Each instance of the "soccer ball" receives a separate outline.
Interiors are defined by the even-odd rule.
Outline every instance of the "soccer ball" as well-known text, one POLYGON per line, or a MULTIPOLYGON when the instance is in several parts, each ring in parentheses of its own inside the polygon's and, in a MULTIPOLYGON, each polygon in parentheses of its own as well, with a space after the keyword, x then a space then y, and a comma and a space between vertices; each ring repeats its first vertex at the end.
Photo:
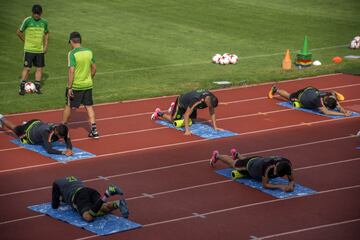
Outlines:
POLYGON ((219 63, 220 61, 221 55, 219 54, 215 54, 212 58, 212 62, 215 63, 219 63))
POLYGON ((231 64, 236 64, 238 61, 239 60, 237 55, 233 54, 231 56, 230 54, 230 59, 229 60, 231 64))
POLYGON ((220 58, 220 62, 219 63, 223 65, 226 65, 230 63, 230 58, 226 55, 225 54, 220 58))
POLYGON ((36 92, 36 88, 34 84, 35 83, 30 82, 26 82, 28 83, 25 83, 25 92, 28 93, 32 93, 36 92))
POLYGON ((360 36, 356 36, 351 42, 349 47, 352 49, 358 49, 360 46, 360 36))

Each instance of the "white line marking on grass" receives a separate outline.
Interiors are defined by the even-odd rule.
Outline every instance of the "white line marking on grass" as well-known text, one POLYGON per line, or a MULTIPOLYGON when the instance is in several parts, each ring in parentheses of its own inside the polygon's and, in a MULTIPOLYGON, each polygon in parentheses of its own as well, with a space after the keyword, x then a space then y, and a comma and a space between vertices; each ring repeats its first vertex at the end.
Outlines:
MULTIPOLYGON (((154 70, 161 69, 165 68, 190 66, 195 65, 209 64, 212 62, 208 61, 204 61, 200 62, 170 64, 157 66, 147 67, 143 67, 137 68, 127 69, 112 71, 106 71, 97 73, 96 75, 104 75, 118 73, 132 72, 141 71, 154 70)), ((269 57, 278 55, 282 55, 285 53, 283 52, 277 52, 279 53, 264 54, 262 55, 244 56, 245 57, 239 56, 239 59, 249 59, 256 58, 269 57)), ((321 50, 338 48, 342 47, 346 47, 348 45, 337 45, 333 46, 310 49, 310 51, 314 51, 321 50)), ((69 76, 66 75, 62 76, 50 77, 46 80, 65 79, 69 76)), ((6 82, 0 82, 0 85, 9 84, 18 84, 18 81, 10 81, 6 82)), ((293 51, 298 51, 296 50, 290 50, 293 51)))
POLYGON ((269 235, 257 238, 260 240, 274 238, 287 235, 309 231, 336 226, 341 225, 352 223, 360 221, 360 217, 356 219, 348 220, 344 221, 327 224, 319 225, 312 227, 305 228, 292 231, 285 232, 271 235, 269 235))
MULTIPOLYGON (((164 191, 150 194, 146 193, 143 193, 139 196, 132 197, 130 198, 126 198, 127 201, 130 201, 138 199, 148 198, 152 199, 159 195, 163 195, 176 192, 189 190, 199 188, 226 183, 232 182, 234 181, 230 179, 226 179, 226 180, 196 185, 192 186, 164 191)), ((327 164, 322 164, 299 168, 294 169, 295 171, 312 168, 313 167, 321 167, 336 164, 340 164, 346 162, 360 160, 360 156, 359 158, 349 159, 336 162, 332 162, 327 164)), ((16 219, 3 222, 0 222, 0 225, 26 220, 33 218, 41 217, 47 215, 41 214, 40 215, 36 215, 34 216, 16 219)), ((203 216, 204 219, 206 215, 209 215, 209 213, 204 213, 206 214, 197 214, 200 215, 195 217, 203 216)), ((327 191, 317 192, 316 194, 324 192, 331 192, 331 190, 325 190, 327 191)), ((305 196, 298 196, 301 197, 307 197, 305 196)), ((291 197, 294 198, 299 198, 297 197, 291 197)), ((279 199, 282 200, 286 200, 284 199, 279 199)), ((287 198, 290 199, 292 198, 287 198)), ((216 212, 218 211, 213 211, 216 212)), ((214 212, 209 212, 212 213, 214 212)))

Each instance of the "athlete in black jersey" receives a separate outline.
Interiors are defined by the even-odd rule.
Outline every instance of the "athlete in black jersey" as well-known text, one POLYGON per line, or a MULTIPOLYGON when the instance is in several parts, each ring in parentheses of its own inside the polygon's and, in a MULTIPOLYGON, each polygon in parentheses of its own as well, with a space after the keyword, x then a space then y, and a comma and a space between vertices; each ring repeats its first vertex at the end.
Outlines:
POLYGON ((66 125, 62 124, 57 125, 53 124, 45 123, 40 120, 36 119, 30 120, 20 125, 15 125, 0 114, 0 125, 6 126, 9 129, 18 137, 19 137, 22 143, 32 144, 37 145, 42 145, 46 151, 50 154, 62 154, 68 156, 73 155, 71 142, 68 129, 66 125), (63 139, 66 144, 66 151, 60 151, 53 148, 51 143, 60 140, 58 139, 63 139))
POLYGON ((214 94, 207 90, 196 90, 181 95, 177 97, 175 102, 171 104, 169 109, 168 114, 163 112, 158 108, 156 108, 154 113, 151 116, 151 120, 162 119, 172 122, 176 120, 184 119, 185 131, 185 135, 190 135, 191 133, 189 127, 189 119, 197 119, 197 109, 203 109, 208 107, 210 116, 212 121, 213 128, 216 130, 223 130, 216 126, 216 122, 215 109, 218 105, 218 99, 214 94))
POLYGON ((328 92, 322 91, 314 87, 307 87, 290 94, 285 90, 279 89, 275 86, 273 86, 268 93, 268 97, 272 99, 275 94, 278 94, 287 100, 292 102, 296 101, 300 103, 303 108, 312 109, 317 109, 323 113, 329 115, 350 116, 351 113, 343 108, 339 102, 345 99, 341 94, 334 91, 328 92), (340 111, 334 111, 335 108, 340 111))
POLYGON ((264 188, 273 189, 280 189, 286 192, 290 192, 294 190, 295 185, 292 168, 291 162, 287 159, 283 157, 275 156, 266 157, 254 156, 246 157, 242 155, 234 149, 231 150, 231 156, 227 155, 220 155, 217 150, 214 151, 210 160, 210 165, 214 166, 218 160, 226 164, 230 167, 238 171, 243 175, 254 179, 261 182, 264 188), (269 183, 269 178, 283 177, 286 176, 289 182, 288 185, 277 184, 273 184, 269 183))
POLYGON ((82 217, 85 221, 92 221, 97 217, 102 216, 111 212, 116 209, 120 209, 121 213, 124 218, 128 218, 129 214, 126 201, 123 197, 123 193, 121 189, 114 185, 110 185, 106 190, 103 196, 101 197, 100 193, 94 189, 85 186, 81 180, 74 176, 69 176, 64 178, 59 179, 53 182, 52 193, 52 208, 57 209, 60 205, 61 201, 72 206, 82 217), (121 199, 117 201, 107 202, 109 196, 119 195, 121 199))

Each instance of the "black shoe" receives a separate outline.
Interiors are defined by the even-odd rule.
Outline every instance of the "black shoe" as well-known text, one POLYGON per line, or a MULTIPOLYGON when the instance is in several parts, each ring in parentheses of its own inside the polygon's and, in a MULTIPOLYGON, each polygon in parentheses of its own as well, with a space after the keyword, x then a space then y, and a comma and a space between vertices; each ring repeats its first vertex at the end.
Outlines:
POLYGON ((268 98, 271 99, 273 98, 274 94, 276 94, 277 90, 278 90, 276 86, 274 85, 273 85, 268 94, 268 98))
POLYGON ((41 89, 41 85, 39 81, 35 81, 36 92, 37 94, 41 94, 42 93, 40 89, 41 89))
POLYGON ((23 80, 20 84, 19 89, 19 95, 25 95, 26 91, 25 93, 25 83, 23 80))
POLYGON ((97 130, 93 130, 90 132, 89 133, 88 137, 95 138, 93 139, 98 139, 99 138, 99 134, 98 134, 97 130))

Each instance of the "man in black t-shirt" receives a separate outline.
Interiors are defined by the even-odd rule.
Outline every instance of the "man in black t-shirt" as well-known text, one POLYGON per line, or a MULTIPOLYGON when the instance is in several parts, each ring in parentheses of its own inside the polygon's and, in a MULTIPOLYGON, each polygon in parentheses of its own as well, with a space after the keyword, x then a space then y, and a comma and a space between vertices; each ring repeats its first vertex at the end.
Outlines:
POLYGON ((219 161, 223 162, 230 167, 236 170, 242 175, 246 177, 252 178, 258 181, 262 182, 263 188, 274 189, 280 189, 286 192, 290 192, 294 190, 295 184, 293 174, 292 165, 290 161, 284 157, 274 156, 267 157, 255 156, 246 157, 242 155, 233 148, 231 151, 231 156, 227 155, 220 155, 217 150, 214 151, 210 160, 210 164, 212 167, 219 161), (279 177, 283 177, 286 176, 289 182, 288 185, 278 184, 273 184, 269 183, 269 179, 279 177))
POLYGON ((156 108, 154 113, 150 116, 152 120, 163 119, 172 122, 176 120, 184 119, 185 131, 185 135, 190 135, 191 133, 189 127, 189 119, 197 119, 197 110, 200 109, 209 108, 209 114, 211 118, 213 127, 216 130, 223 130, 216 126, 216 122, 215 109, 218 105, 218 99, 214 94, 207 90, 196 90, 181 95, 177 97, 175 103, 172 103, 169 110, 169 114, 163 112, 158 108, 156 108))
POLYGON ((308 109, 317 109, 321 112, 327 115, 350 116, 351 113, 343 108, 339 102, 345 98, 342 95, 334 91, 328 92, 322 91, 314 87, 307 87, 290 94, 286 90, 280 89, 273 85, 268 94, 268 96, 271 100, 275 94, 279 94, 282 97, 289 101, 294 102, 299 102, 302 107, 308 109), (337 109, 338 111, 333 110, 337 109))
POLYGON ((0 127, 4 126, 11 130, 21 141, 23 143, 31 144, 36 145, 42 145, 46 152, 50 154, 60 154, 64 155, 69 156, 73 155, 72 148, 72 144, 70 138, 69 132, 67 126, 63 124, 58 125, 54 124, 45 123, 37 119, 33 119, 26 122, 20 125, 14 125, 11 121, 7 120, 4 116, 0 114, 0 127), (66 144, 66 151, 61 151, 57 150, 52 147, 52 142, 59 141, 57 140, 63 139, 66 144))
POLYGON ((74 176, 70 176, 63 178, 59 179, 53 182, 52 193, 52 208, 57 209, 60 205, 61 201, 72 206, 72 208, 78 212, 85 221, 92 221, 97 217, 102 216, 111 212, 116 209, 120 209, 121 213, 124 218, 128 218, 129 214, 126 201, 123 197, 123 193, 121 189, 114 185, 110 185, 106 190, 103 196, 101 197, 100 193, 94 189, 85 186, 81 180, 74 176), (117 201, 107 202, 107 199, 111 196, 119 195, 121 199, 117 201))

